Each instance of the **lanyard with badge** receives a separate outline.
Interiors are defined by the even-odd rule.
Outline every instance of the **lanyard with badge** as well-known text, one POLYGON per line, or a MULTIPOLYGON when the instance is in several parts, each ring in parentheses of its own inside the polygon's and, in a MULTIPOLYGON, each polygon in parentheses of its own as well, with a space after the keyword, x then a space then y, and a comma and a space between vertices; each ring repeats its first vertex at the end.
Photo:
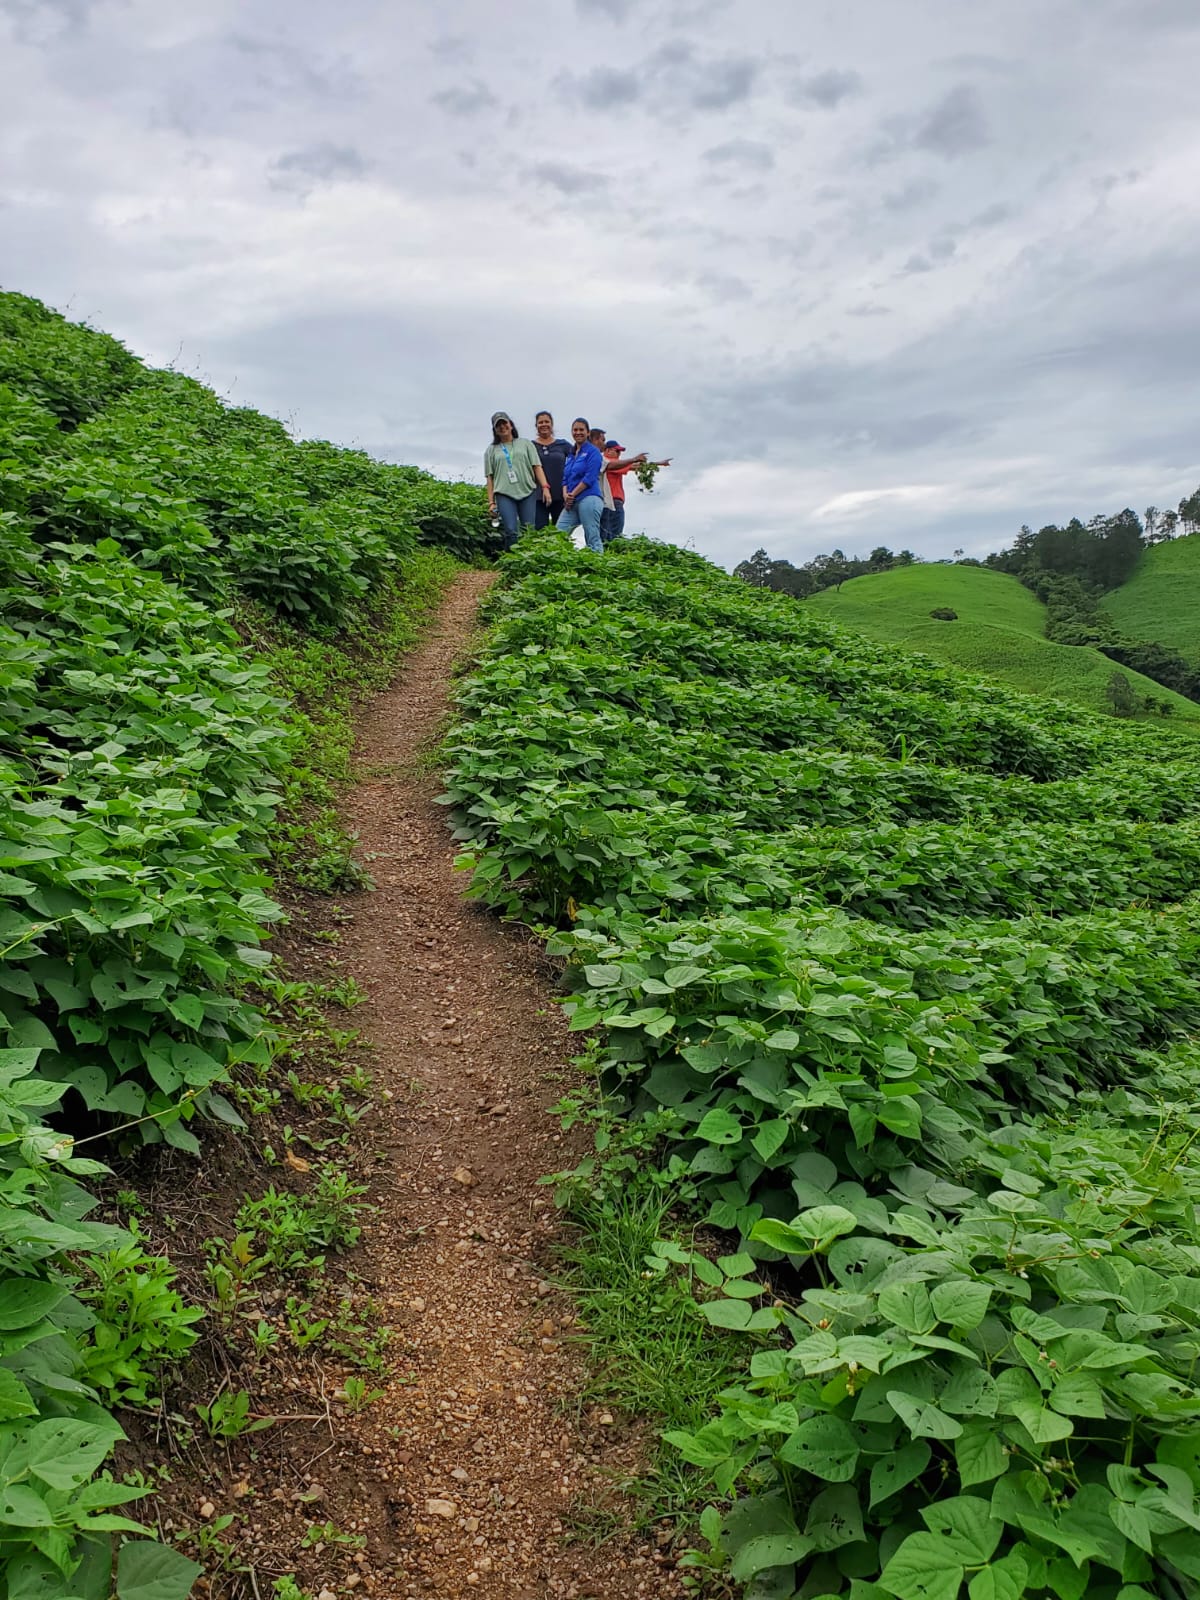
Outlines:
POLYGON ((505 444, 500 445, 507 464, 507 475, 509 483, 515 485, 517 482, 517 477, 509 447, 505 444))

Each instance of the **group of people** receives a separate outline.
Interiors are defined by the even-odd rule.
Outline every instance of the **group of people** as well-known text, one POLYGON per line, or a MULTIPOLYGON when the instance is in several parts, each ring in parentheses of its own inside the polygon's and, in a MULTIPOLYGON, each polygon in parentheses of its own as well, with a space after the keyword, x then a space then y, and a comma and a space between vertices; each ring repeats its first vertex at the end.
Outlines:
MULTIPOLYGON (((500 523, 505 549, 514 547, 522 527, 544 528, 552 521, 565 532, 581 526, 587 548, 597 553, 623 533, 625 514, 625 474, 649 460, 644 451, 624 458, 622 444, 606 437, 605 429, 592 428, 584 417, 573 420, 570 441, 555 436, 552 413, 541 411, 536 414, 534 439, 522 439, 511 417, 501 410, 491 415, 492 441, 485 452, 484 464, 489 510, 500 523)), ((669 458, 653 464, 662 468, 670 464, 669 458)))

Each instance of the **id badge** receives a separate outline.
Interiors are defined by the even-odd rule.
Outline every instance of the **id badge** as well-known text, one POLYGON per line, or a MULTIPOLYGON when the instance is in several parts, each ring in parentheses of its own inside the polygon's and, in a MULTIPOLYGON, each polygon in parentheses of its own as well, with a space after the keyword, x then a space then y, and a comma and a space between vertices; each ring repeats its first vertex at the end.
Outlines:
POLYGON ((513 467, 510 465, 507 469, 507 477, 510 484, 517 484, 517 476, 513 467))

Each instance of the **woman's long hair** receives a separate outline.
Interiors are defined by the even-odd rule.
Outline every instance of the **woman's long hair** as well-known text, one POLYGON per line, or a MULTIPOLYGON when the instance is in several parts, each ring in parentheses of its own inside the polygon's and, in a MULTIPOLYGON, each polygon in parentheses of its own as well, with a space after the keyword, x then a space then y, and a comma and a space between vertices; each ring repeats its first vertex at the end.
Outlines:
MULTIPOLYGON (((519 431, 515 422, 510 424, 512 429, 512 439, 516 440, 519 436, 519 431)), ((498 445, 500 442, 497 429, 494 426, 493 431, 492 445, 498 445)))

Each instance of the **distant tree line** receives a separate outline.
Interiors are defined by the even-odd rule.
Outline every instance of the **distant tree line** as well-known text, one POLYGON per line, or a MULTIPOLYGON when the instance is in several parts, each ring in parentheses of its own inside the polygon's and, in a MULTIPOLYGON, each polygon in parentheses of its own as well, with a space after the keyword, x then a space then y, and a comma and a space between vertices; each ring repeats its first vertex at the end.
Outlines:
MULTIPOLYGON (((1086 524, 1076 517, 1063 526, 1047 524, 1036 532, 1025 524, 1010 547, 978 560, 955 550, 953 563, 985 567, 1011 574, 1038 596, 1047 607, 1046 637, 1054 642, 1095 647, 1110 659, 1200 703, 1200 668, 1167 646, 1132 639, 1121 632, 1103 608, 1103 596, 1125 583, 1132 575, 1145 548, 1200 529, 1200 487, 1170 511, 1149 506, 1141 519, 1129 507, 1114 515, 1093 517, 1086 524)), ((733 570, 743 581, 802 599, 856 577, 913 564, 920 559, 907 549, 896 553, 881 544, 864 557, 848 557, 839 548, 797 566, 785 559, 773 559, 762 547, 733 570)), ((1167 702, 1157 702, 1159 710, 1170 710, 1167 702)))
POLYGON ((916 563, 918 559, 909 549, 895 554, 885 546, 878 546, 866 557, 848 557, 839 549, 815 557, 798 567, 786 560, 772 559, 762 547, 735 568, 735 574, 751 585, 789 594, 802 599, 829 587, 840 587, 847 579, 916 563))

